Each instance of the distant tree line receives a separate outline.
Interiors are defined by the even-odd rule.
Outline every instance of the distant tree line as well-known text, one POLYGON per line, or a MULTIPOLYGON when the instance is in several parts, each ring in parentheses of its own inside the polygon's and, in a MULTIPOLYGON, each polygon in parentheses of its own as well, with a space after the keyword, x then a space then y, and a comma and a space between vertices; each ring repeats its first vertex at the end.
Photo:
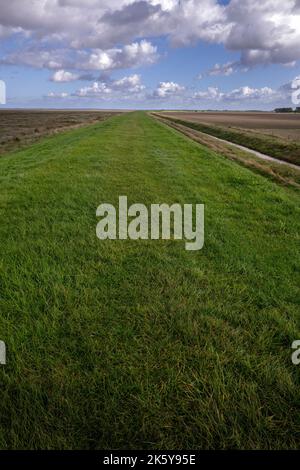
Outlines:
POLYGON ((289 107, 286 107, 282 108, 276 108, 275 111, 277 113, 300 113, 300 107, 298 107, 294 110, 293 108, 289 107))

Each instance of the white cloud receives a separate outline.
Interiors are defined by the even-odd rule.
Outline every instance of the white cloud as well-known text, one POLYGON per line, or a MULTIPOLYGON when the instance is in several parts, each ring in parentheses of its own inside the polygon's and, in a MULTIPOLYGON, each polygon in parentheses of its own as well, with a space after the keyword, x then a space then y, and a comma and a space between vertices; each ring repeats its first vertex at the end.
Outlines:
POLYGON ((137 93, 143 91, 146 87, 141 83, 141 79, 140 75, 135 74, 127 77, 123 77, 122 79, 114 81, 113 86, 115 89, 124 90, 131 93, 137 93))
POLYGON ((229 76, 233 74, 235 70, 235 63, 233 62, 228 62, 228 63, 220 65, 219 63, 215 64, 213 68, 208 71, 208 75, 211 76, 229 76))
POLYGON ((145 96, 142 94, 146 87, 141 83, 141 77, 136 74, 130 76, 126 76, 118 80, 109 80, 106 82, 102 81, 96 82, 89 86, 81 88, 75 93, 75 96, 84 98, 88 97, 92 97, 100 99, 125 99, 129 97, 140 98, 145 96))
POLYGON ((23 65, 35 68, 44 68, 52 70, 61 69, 65 66, 69 64, 67 56, 68 52, 64 50, 46 50, 33 48, 26 50, 19 50, 8 55, 4 57, 0 60, 0 63, 10 65, 23 65))
POLYGON ((161 100, 181 98, 186 88, 174 82, 161 82, 151 94, 142 82, 140 75, 135 74, 127 76, 117 80, 96 81, 89 86, 83 87, 76 91, 75 96, 82 98, 95 98, 99 100, 122 100, 133 99, 146 101, 148 99, 163 99, 161 100))
MULTIPOLYGON (((130 68, 153 63, 157 58, 157 48, 144 38, 166 36, 173 45, 189 45, 202 41, 223 45, 229 50, 241 52, 240 64, 247 67, 259 64, 277 63, 291 65, 300 59, 300 7, 299 0, 231 0, 227 6, 217 0, 35 0, 11 0, 7 2, 1 2, 0 25, 0 36, 7 36, 17 33, 30 40, 30 49, 18 50, 2 59, 2 63, 27 65, 33 67, 81 71, 88 70, 110 71, 119 68, 130 68)), ((230 64, 226 69, 221 65, 210 73, 232 74, 230 64)))
POLYGON ((95 82, 90 86, 84 87, 79 89, 75 94, 76 96, 81 97, 104 97, 104 96, 112 93, 112 89, 107 86, 106 83, 102 82, 95 82))
POLYGON ((87 100, 95 105, 96 102, 119 103, 129 101, 132 105, 132 102, 148 103, 150 106, 154 103, 160 101, 165 102, 188 109, 190 107, 201 109, 208 107, 212 109, 246 109, 255 106, 255 109, 270 109, 283 106, 291 106, 292 83, 283 84, 279 89, 273 89, 269 87, 253 88, 255 87, 245 86, 227 91, 223 91, 217 87, 209 87, 205 90, 194 92, 194 90, 186 88, 172 81, 166 82, 161 82, 152 93, 142 83, 140 75, 133 74, 116 80, 109 79, 96 81, 87 86, 81 88, 71 95, 63 92, 61 93, 52 92, 47 95, 47 98, 61 100, 72 100, 78 104, 80 100, 87 100))
POLYGON ((235 89, 228 93, 224 94, 223 99, 230 101, 239 101, 248 100, 267 101, 274 98, 277 94, 277 92, 269 87, 256 88, 252 88, 248 86, 244 86, 237 89, 235 89))
POLYGON ((81 65, 84 70, 92 70, 107 71, 115 69, 128 68, 132 68, 154 63, 157 59, 157 48, 148 41, 144 40, 127 45, 122 48, 116 48, 105 51, 101 50, 94 50, 86 62, 82 64, 76 64, 79 69, 81 65))
POLYGON ((173 44, 182 46, 192 44, 200 40, 215 43, 221 43, 225 41, 230 31, 230 24, 227 19, 225 6, 219 4, 217 0, 187 0, 177 2, 175 7, 170 11, 169 16, 164 23, 166 29, 166 33, 170 38, 173 44))
POLYGON ((226 39, 225 46, 232 50, 241 51, 241 62, 246 65, 250 65, 274 63, 288 64, 296 60, 300 59, 300 51, 299 47, 300 39, 300 12, 295 8, 299 3, 294 0, 244 0, 241 2, 238 0, 231 0, 227 10, 228 21, 232 22, 230 33, 226 39))
POLYGON ((69 95, 69 94, 65 92, 57 93, 53 92, 49 92, 47 95, 47 98, 59 98, 63 99, 68 97, 69 95))
POLYGON ((185 89, 184 87, 174 82, 160 82, 159 86, 157 88, 153 93, 153 97, 157 98, 161 98, 163 99, 172 97, 180 95, 185 89))
POLYGON ((282 93, 279 91, 268 87, 256 88, 252 88, 248 86, 245 86, 232 90, 228 92, 224 92, 220 91, 218 87, 210 87, 205 91, 199 91, 194 94, 194 99, 199 100, 221 102, 235 103, 236 102, 250 102, 255 101, 259 103, 266 103, 274 101, 277 99, 282 98, 282 93))
POLYGON ((79 76, 78 75, 71 72, 66 71, 62 70, 57 70, 53 75, 51 79, 51 81, 63 83, 70 82, 78 80, 79 76))
POLYGON ((222 95, 218 88, 214 87, 210 87, 205 91, 199 91, 194 94, 194 98, 196 99, 211 100, 215 100, 219 101, 221 99, 222 95))
POLYGON ((88 71, 98 71, 105 72, 117 69, 132 68, 137 68, 141 66, 153 64, 158 58, 157 47, 152 45, 148 40, 142 40, 139 42, 135 42, 122 47, 105 50, 97 49, 93 49, 92 52, 71 50, 71 52, 64 49, 58 49, 48 50, 32 48, 24 51, 18 51, 6 56, 0 60, 1 64, 15 65, 20 64, 36 68, 45 68, 51 70, 58 70, 52 77, 58 77, 58 81, 72 81, 67 78, 74 77, 78 75, 70 72, 65 72, 65 68, 83 72, 88 71), (59 80, 60 77, 66 78, 65 80, 59 80))

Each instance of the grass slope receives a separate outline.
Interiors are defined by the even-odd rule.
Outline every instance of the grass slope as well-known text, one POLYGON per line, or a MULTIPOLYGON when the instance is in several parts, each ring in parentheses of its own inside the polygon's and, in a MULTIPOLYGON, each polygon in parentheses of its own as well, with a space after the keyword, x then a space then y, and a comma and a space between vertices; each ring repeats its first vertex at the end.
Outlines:
POLYGON ((132 113, 83 129, 52 137, 21 152, 0 159, 1 183, 1 293, 0 338, 7 343, 8 365, 0 368, 0 445, 1 449, 24 448, 64 449, 69 448, 294 448, 299 447, 299 368, 291 363, 291 342, 300 337, 299 322, 299 195, 272 182, 192 142, 143 113, 132 113), (104 201, 117 204, 119 195, 127 195, 130 203, 206 203, 206 244, 201 252, 186 252, 182 241, 99 241, 95 236, 97 206, 104 201))

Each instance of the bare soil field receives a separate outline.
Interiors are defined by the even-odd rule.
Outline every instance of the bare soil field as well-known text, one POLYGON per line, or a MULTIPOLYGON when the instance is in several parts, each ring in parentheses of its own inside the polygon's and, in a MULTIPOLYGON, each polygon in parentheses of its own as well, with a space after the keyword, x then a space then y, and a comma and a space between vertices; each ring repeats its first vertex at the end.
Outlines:
POLYGON ((179 112, 168 112, 167 115, 176 118, 193 122, 208 124, 231 128, 237 128, 275 136, 286 139, 300 141, 300 113, 298 114, 263 112, 179 112))
POLYGON ((218 138, 247 148, 258 152, 270 157, 300 166, 300 138, 285 138, 279 136, 280 126, 284 126, 283 121, 285 121, 286 131, 294 135, 300 131, 300 115, 294 114, 256 113, 237 113, 181 112, 159 112, 158 115, 174 122, 178 124, 183 125, 218 138), (259 123, 264 126, 269 125, 270 128, 268 133, 258 127, 259 123), (238 116, 240 119, 240 126, 237 127, 232 124, 237 122, 238 116), (299 130, 295 127, 299 125, 299 130))
POLYGON ((0 154, 21 148, 34 142, 45 136, 51 135, 69 129, 84 126, 102 121, 113 115, 119 114, 119 111, 106 111, 58 110, 0 110, 0 154))
POLYGON ((168 119, 165 119, 156 114, 152 115, 158 120, 182 133, 191 139, 207 147, 217 153, 222 155, 247 167, 254 171, 270 178, 286 186, 292 186, 300 190, 300 169, 280 164, 275 161, 263 160, 252 154, 235 147, 231 143, 225 144, 225 142, 221 140, 217 140, 211 135, 193 129, 184 125, 178 124, 168 119))

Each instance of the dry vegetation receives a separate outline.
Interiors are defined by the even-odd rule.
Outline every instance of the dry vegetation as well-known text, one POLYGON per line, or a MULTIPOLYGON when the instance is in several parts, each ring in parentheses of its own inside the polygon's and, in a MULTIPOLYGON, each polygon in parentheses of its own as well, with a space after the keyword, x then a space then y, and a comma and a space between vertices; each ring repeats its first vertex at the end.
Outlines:
POLYGON ((68 111, 46 110, 0 110, 0 154, 26 146, 38 140, 43 137, 72 128, 84 126, 102 121, 113 115, 118 114, 118 111, 92 111, 72 110, 68 111))

